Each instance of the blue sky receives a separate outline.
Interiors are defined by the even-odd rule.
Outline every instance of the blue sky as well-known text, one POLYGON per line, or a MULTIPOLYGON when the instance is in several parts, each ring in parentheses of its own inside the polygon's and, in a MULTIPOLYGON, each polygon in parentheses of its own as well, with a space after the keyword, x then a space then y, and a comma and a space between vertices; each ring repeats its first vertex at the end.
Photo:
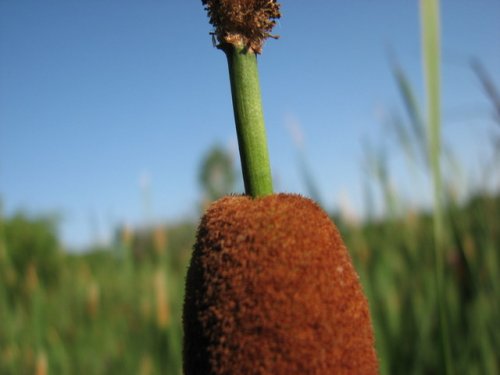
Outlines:
MULTIPOLYGON (((52 0, 0 0, 0 197, 6 214, 22 209, 31 213, 60 213, 62 238, 67 245, 75 248, 109 236, 113 228, 122 222, 137 225, 145 220, 144 183, 149 185, 150 215, 157 221, 196 217, 201 194, 196 175, 203 154, 216 143, 235 151, 236 143, 225 56, 212 46, 206 14, 199 0, 88 0, 84 1, 52 0)), ((283 17, 275 31, 282 38, 268 42, 258 60, 273 173, 277 190, 308 194, 297 167, 297 148, 290 128, 300 128, 304 152, 328 209, 349 205, 357 213, 362 211, 364 140, 387 150, 393 181, 409 199, 424 201, 427 193, 413 187, 405 172, 402 153, 395 147, 384 123, 391 112, 405 113, 388 64, 388 50, 392 51, 414 85, 423 106, 418 1, 350 1, 282 1, 283 17)), ((496 0, 450 0, 442 2, 443 107, 444 137, 455 151, 467 183, 481 183, 478 171, 490 160, 490 138, 498 128, 492 120, 492 108, 467 62, 472 56, 480 59, 496 84, 500 86, 500 2, 496 0)))

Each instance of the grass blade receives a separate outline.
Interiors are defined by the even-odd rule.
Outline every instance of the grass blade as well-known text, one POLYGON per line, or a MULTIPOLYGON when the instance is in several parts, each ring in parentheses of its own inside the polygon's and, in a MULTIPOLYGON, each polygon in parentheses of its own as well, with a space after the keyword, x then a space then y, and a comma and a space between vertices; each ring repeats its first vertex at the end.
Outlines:
POLYGON ((435 276, 437 303, 439 314, 442 363, 445 374, 450 375, 454 373, 452 366, 451 354, 444 285, 444 217, 442 207, 442 176, 440 163, 441 153, 441 127, 440 44, 439 0, 420 0, 420 10, 422 34, 422 41, 423 63, 426 91, 427 109, 429 157, 432 172, 434 213, 433 226, 434 236, 435 276))

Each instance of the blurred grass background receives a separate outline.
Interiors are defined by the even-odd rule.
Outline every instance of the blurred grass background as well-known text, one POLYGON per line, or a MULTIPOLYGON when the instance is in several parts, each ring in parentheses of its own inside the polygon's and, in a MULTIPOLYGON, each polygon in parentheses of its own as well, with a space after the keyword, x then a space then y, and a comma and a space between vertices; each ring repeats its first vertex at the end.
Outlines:
MULTIPOLYGON (((20 213, 10 217, 2 217, 0 224, 0 374, 181 374, 181 315, 184 279, 197 224, 189 222, 140 230, 121 228, 117 230, 114 245, 108 248, 94 248, 83 254, 63 253, 56 235, 54 219, 45 217, 28 217, 20 213)), ((350 250, 370 302, 382 374, 440 374, 439 331, 438 309, 434 279, 434 248, 432 233, 432 213, 408 210, 401 213, 359 222, 339 212, 334 218, 350 250)), ((452 358, 458 374, 498 374, 500 369, 500 331, 498 327, 500 286, 499 227, 500 195, 479 193, 461 204, 451 199, 445 204, 444 266, 444 296, 447 307, 452 358)), ((400 204, 397 197, 386 205, 400 204)))
MULTIPOLYGON (((184 279, 196 231, 196 222, 116 229, 113 245, 92 248, 81 254, 65 253, 57 235, 57 217, 30 216, 20 212, 7 217, 0 212, 0 374, 181 374, 182 329, 181 324, 184 279)), ((331 213, 350 251, 370 303, 382 374, 442 374, 445 366, 439 347, 441 331, 440 309, 443 305, 448 328, 447 339, 454 370, 458 374, 500 374, 500 331, 498 321, 500 314, 500 233, 498 224, 500 216, 500 194, 478 189, 469 194, 466 200, 456 198, 456 179, 443 180, 443 196, 440 200, 439 269, 440 287, 436 286, 435 218, 432 210, 410 208, 390 180, 390 168, 383 148, 367 147, 363 167, 366 172, 365 208, 374 204, 370 189, 375 185, 383 198, 384 216, 368 215, 362 220, 356 220, 345 211, 331 213)), ((427 116, 421 110, 412 86, 401 66, 392 58, 391 67, 406 115, 404 120, 398 115, 392 116, 386 131, 399 145, 401 157, 415 174, 422 172, 432 180, 433 165, 427 116)), ((200 214, 210 202, 234 190, 236 178, 233 161, 225 150, 214 147, 201 162, 199 177, 204 193, 200 214)), ((498 91, 479 61, 474 59, 470 65, 492 106, 497 126, 500 125, 498 91)), ((302 154, 298 164, 310 196, 320 200, 314 177, 302 154)), ((485 167, 485 174, 498 173, 500 136, 491 140, 495 153, 490 165, 485 167)), ((444 169, 460 169, 454 158, 454 150, 444 146, 444 169)))
MULTIPOLYGON (((181 324, 184 278, 194 239, 197 222, 191 222, 136 228, 117 228, 113 245, 93 248, 78 254, 64 252, 57 236, 57 218, 28 216, 20 212, 8 217, 0 215, 0 374, 181 374, 181 324)), ((396 187, 390 184, 390 172, 386 158, 368 148, 365 162, 366 182, 384 192, 384 216, 370 215, 363 220, 356 220, 346 211, 331 213, 347 244, 370 302, 382 374, 440 374, 443 365, 439 347, 439 320, 434 268, 433 212, 408 208, 396 187)), ((497 374, 500 370, 500 331, 498 327, 500 312, 500 233, 498 224, 500 215, 500 195, 478 190, 464 201, 459 201, 453 193, 454 186, 445 184, 446 198, 443 208, 443 296, 447 313, 452 360, 457 374, 497 374)), ((395 80, 400 89, 411 121, 393 124, 393 135, 400 140, 401 157, 425 171, 429 169, 420 135, 424 130, 421 115, 413 104, 412 88, 401 67, 393 67, 395 80), (411 155, 421 152, 420 164, 411 155)), ((205 194, 200 214, 208 203, 234 189, 235 179, 234 165, 228 152, 215 146, 201 163, 199 178, 205 194)), ((312 173, 303 173, 310 186, 315 187, 312 173)), ((370 206, 371 195, 367 194, 364 204, 370 206)), ((307 168, 306 163, 298 163, 298 168, 307 168)))

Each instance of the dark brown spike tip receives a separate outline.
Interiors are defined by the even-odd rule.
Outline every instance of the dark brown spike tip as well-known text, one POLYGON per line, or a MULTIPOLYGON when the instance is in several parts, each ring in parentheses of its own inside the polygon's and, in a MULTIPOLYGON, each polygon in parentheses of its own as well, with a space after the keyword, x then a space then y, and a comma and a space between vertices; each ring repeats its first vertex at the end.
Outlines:
POLYGON ((183 317, 184 335, 184 370, 186 375, 203 374, 377 374, 378 366, 368 305, 348 252, 336 228, 326 214, 311 200, 294 195, 277 194, 257 199, 241 196, 226 197, 214 203, 202 218, 187 278, 183 317))
POLYGON ((263 44, 268 37, 277 38, 269 33, 276 24, 276 19, 280 19, 280 4, 275 0, 201 0, 207 11, 210 19, 210 23, 215 27, 214 34, 220 47, 226 44, 232 44, 237 46, 246 48, 256 53, 261 53, 263 44))

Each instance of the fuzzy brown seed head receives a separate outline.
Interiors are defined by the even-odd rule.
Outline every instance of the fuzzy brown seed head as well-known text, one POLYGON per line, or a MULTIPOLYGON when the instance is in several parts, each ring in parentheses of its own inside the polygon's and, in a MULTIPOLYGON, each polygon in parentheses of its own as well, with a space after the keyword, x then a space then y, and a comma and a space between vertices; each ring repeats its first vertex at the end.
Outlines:
POLYGON ((294 195, 276 194, 257 199, 241 196, 226 197, 211 205, 201 222, 187 278, 183 320, 184 330, 184 371, 185 375, 204 374, 218 375, 227 374, 325 374, 348 375, 356 374, 375 375, 378 369, 368 305, 348 252, 336 228, 326 214, 311 200, 294 195))
POLYGON ((261 53, 264 41, 269 37, 277 37, 269 34, 276 23, 276 19, 280 19, 280 4, 275 0, 201 0, 210 18, 210 23, 215 27, 214 34, 219 45, 230 44, 247 48, 255 53, 261 53))

